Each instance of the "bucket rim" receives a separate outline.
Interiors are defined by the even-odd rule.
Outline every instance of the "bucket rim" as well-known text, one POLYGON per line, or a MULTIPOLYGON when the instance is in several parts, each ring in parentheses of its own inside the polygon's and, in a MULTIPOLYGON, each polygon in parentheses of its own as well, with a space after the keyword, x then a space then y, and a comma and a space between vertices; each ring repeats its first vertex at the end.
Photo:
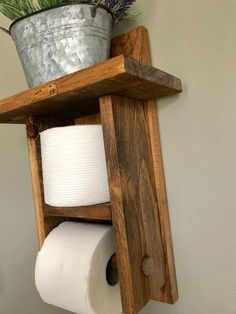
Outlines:
MULTIPOLYGON (((44 12, 58 8, 67 6, 82 5, 88 5, 95 8, 95 5, 92 4, 87 1, 80 1, 82 2, 72 3, 67 3, 56 5, 46 8, 36 11, 21 17, 12 22, 10 26, 9 27, 9 31, 11 34, 11 30, 14 25, 23 20, 27 18, 44 12)), ((96 7, 99 8, 103 9, 109 13, 113 21, 114 19, 113 14, 111 10, 107 7, 104 5, 101 4, 96 7)))

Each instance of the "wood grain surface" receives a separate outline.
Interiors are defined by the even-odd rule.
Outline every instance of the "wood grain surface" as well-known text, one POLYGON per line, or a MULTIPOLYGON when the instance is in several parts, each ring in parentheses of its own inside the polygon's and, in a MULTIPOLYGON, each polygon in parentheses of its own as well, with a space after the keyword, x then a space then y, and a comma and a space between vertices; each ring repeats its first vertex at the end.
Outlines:
POLYGON ((173 303, 178 299, 178 295, 166 191, 156 104, 152 99, 181 92, 181 80, 152 67, 148 34, 146 28, 140 27, 112 40, 111 59, 102 63, 0 101, 0 123, 26 123, 38 232, 40 247, 49 232, 64 220, 71 219, 83 219, 109 222, 112 217, 116 236, 117 260, 120 279, 123 309, 125 314, 136 314, 151 299, 169 303, 173 303), (102 123, 104 135, 111 197, 111 204, 72 208, 57 208, 44 204, 40 145, 38 133, 48 128, 65 125, 73 124, 102 123))
MULTIPOLYGON (((171 231, 168 207, 164 173, 159 128, 158 123, 157 106, 155 101, 150 101, 145 103, 145 107, 144 108, 147 119, 147 123, 149 130, 149 134, 151 146, 157 195, 157 199, 158 205, 157 210, 160 221, 163 249, 164 250, 165 264, 166 280, 165 284, 152 298, 156 300, 167 303, 175 303, 178 299, 178 292, 175 268, 174 257, 172 242, 171 231)), ((151 64, 151 56, 149 38, 147 29, 141 26, 125 34, 113 39, 112 43, 111 56, 113 57, 122 54, 132 57, 145 64, 151 64)))
POLYGON ((78 218, 89 221, 104 221, 111 222, 112 220, 111 209, 110 204, 100 204, 87 206, 73 207, 53 207, 46 204, 44 204, 43 207, 43 211, 45 216, 54 216, 59 217, 74 218, 78 218))
POLYGON ((37 87, 25 91, 16 95, 0 101, 0 123, 24 123, 27 117, 36 115, 51 116, 63 118, 74 118, 99 112, 98 102, 98 97, 104 95, 112 93, 125 96, 132 98, 145 100, 154 99, 167 95, 175 94, 181 91, 181 84, 180 80, 162 71, 141 63, 134 59, 127 57, 121 55, 91 67, 74 73, 37 87))
POLYGON ((30 162, 31 173, 33 189, 35 207, 36 219, 36 223, 37 227, 39 244, 40 248, 41 248, 46 237, 52 229, 59 225, 59 224, 65 220, 64 218, 57 217, 51 216, 53 217, 45 216, 44 213, 44 198, 43 187, 42 168, 41 159, 40 138, 39 133, 49 128, 58 126, 62 126, 70 124, 73 124, 73 121, 60 121, 56 119, 45 117, 30 117, 25 120, 26 125, 28 146, 30 162))
POLYGON ((113 95, 100 98, 101 119, 103 128, 106 152, 113 222, 115 232, 117 253, 117 260, 119 272, 123 308, 123 312, 127 314, 134 314, 139 312, 142 308, 163 286, 166 280, 165 273, 164 256, 158 212, 157 197, 151 148, 148 123, 145 112, 145 104, 139 101, 113 95), (153 273, 148 276, 142 272, 142 266, 147 257, 153 261, 153 273))

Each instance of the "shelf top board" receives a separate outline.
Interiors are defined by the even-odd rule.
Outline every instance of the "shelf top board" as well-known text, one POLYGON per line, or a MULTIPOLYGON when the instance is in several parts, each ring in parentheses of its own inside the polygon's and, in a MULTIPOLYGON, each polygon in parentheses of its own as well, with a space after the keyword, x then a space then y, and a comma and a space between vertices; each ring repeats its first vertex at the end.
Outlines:
POLYGON ((30 116, 40 115, 44 115, 73 118, 93 113, 98 110, 98 97, 109 94, 113 94, 146 101, 165 96, 176 94, 182 91, 181 80, 149 65, 145 65, 130 57, 129 58, 121 55, 101 63, 68 75, 31 89, 22 92, 14 96, 4 99, 0 101, 0 123, 25 123, 25 119, 30 116))

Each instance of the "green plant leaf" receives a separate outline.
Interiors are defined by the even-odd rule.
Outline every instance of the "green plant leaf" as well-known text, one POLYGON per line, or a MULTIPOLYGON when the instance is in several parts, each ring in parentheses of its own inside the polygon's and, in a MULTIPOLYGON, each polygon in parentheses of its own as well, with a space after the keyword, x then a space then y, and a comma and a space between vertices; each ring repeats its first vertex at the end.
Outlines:
MULTIPOLYGON (((84 2, 82 0, 0 0, 0 12, 13 21, 21 17, 27 16, 29 14, 38 11, 42 9, 48 8, 63 4, 76 3, 84 2)), ((97 5, 102 4, 110 8, 111 11, 116 22, 130 15, 128 10, 130 5, 130 3, 126 5, 125 4, 124 0, 116 0, 118 1, 110 0, 88 0, 87 2, 93 5, 97 5)))

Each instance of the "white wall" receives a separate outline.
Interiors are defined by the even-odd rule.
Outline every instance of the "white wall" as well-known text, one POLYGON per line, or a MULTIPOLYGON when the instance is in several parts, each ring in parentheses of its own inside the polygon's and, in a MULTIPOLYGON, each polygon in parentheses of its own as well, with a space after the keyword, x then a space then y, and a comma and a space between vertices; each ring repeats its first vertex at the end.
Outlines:
MULTIPOLYGON (((146 26, 150 32, 154 65, 180 77, 183 81, 184 92, 179 96, 161 100, 159 104, 159 114, 162 144, 172 227, 180 298, 179 302, 173 306, 152 302, 143 310, 142 314, 236 314, 236 161, 236 120, 235 83, 236 63, 235 59, 236 43, 236 0, 208 0, 138 0, 137 6, 143 13, 138 19, 138 23, 146 26)), ((0 126, 0 208, 0 314, 58 314, 67 312, 42 304, 34 288, 33 277, 34 262, 37 249, 31 187, 24 126, 0 126)), ((0 34, 1 41, 0 58, 0 98, 10 95, 26 87, 24 78, 12 44, 4 34, 0 34)), ((1 19, 1 24, 6 24, 6 20, 1 19)))
MULTIPOLYGON (((48 306, 41 301, 34 286, 34 269, 35 259, 38 248, 34 216, 34 209, 32 195, 26 138, 24 126, 18 126, 0 125, 0 314, 58 314, 67 312, 48 306)), ((27 87, 14 47, 13 43, 7 35, 0 33, 0 98, 13 94, 27 87)), ((1 17, 0 22, 1 25, 7 25, 7 21, 1 17)))

